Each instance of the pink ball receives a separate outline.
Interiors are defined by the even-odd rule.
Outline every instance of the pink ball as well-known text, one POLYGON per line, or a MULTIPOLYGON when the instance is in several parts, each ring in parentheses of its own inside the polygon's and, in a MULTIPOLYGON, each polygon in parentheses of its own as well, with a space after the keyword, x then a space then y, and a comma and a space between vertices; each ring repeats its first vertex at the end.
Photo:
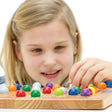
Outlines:
POLYGON ((60 89, 62 89, 65 95, 67 93, 67 89, 64 87, 60 87, 60 89))

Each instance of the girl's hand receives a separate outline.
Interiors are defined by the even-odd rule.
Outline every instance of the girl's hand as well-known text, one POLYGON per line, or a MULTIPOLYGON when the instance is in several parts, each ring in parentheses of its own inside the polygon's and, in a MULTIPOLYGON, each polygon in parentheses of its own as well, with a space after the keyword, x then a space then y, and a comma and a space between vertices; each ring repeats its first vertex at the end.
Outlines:
POLYGON ((94 83, 94 85, 98 85, 99 82, 106 80, 112 80, 112 62, 109 62, 94 58, 88 58, 84 60, 78 62, 73 65, 71 71, 69 75, 69 83, 71 83, 73 88, 73 86, 80 87, 82 89, 86 88, 90 83, 94 83))

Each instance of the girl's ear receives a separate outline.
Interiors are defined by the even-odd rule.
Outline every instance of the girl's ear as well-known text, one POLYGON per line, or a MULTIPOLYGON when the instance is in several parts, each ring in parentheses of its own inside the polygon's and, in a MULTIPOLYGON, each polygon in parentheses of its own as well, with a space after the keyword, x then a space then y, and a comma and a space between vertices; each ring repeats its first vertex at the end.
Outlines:
POLYGON ((76 32, 75 35, 75 40, 74 51, 74 55, 76 55, 78 51, 78 32, 76 32))
POLYGON ((17 42, 14 40, 12 41, 13 47, 13 48, 17 57, 21 62, 22 60, 22 58, 21 53, 17 46, 17 42))

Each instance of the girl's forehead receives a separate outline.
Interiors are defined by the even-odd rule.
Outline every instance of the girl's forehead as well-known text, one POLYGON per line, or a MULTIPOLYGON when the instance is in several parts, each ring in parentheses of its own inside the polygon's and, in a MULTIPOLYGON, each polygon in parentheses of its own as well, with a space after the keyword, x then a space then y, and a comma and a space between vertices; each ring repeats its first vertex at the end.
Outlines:
POLYGON ((41 42, 49 40, 50 41, 57 41, 61 40, 63 41, 69 39, 68 37, 70 37, 67 27, 65 26, 63 22, 59 21, 53 21, 47 24, 45 24, 38 26, 36 26, 30 29, 29 29, 22 33, 23 41, 28 41, 29 38, 30 41, 34 41, 38 40, 38 41, 40 40, 41 42))
POLYGON ((53 20, 55 21, 52 21, 48 23, 39 25, 31 28, 22 33, 24 35, 28 35, 26 34, 31 35, 34 33, 35 34, 39 34, 37 35, 42 34, 50 33, 51 34, 55 32, 60 32, 60 34, 65 33, 65 32, 68 33, 68 29, 65 24, 61 21, 57 20, 53 20))

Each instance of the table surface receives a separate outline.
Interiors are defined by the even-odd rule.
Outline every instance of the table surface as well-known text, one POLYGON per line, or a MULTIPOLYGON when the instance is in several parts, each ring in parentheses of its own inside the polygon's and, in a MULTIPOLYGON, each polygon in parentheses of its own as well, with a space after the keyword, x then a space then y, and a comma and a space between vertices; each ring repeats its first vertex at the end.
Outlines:
POLYGON ((109 106, 109 107, 103 110, 59 110, 45 109, 0 109, 0 112, 112 112, 112 106, 109 106))

